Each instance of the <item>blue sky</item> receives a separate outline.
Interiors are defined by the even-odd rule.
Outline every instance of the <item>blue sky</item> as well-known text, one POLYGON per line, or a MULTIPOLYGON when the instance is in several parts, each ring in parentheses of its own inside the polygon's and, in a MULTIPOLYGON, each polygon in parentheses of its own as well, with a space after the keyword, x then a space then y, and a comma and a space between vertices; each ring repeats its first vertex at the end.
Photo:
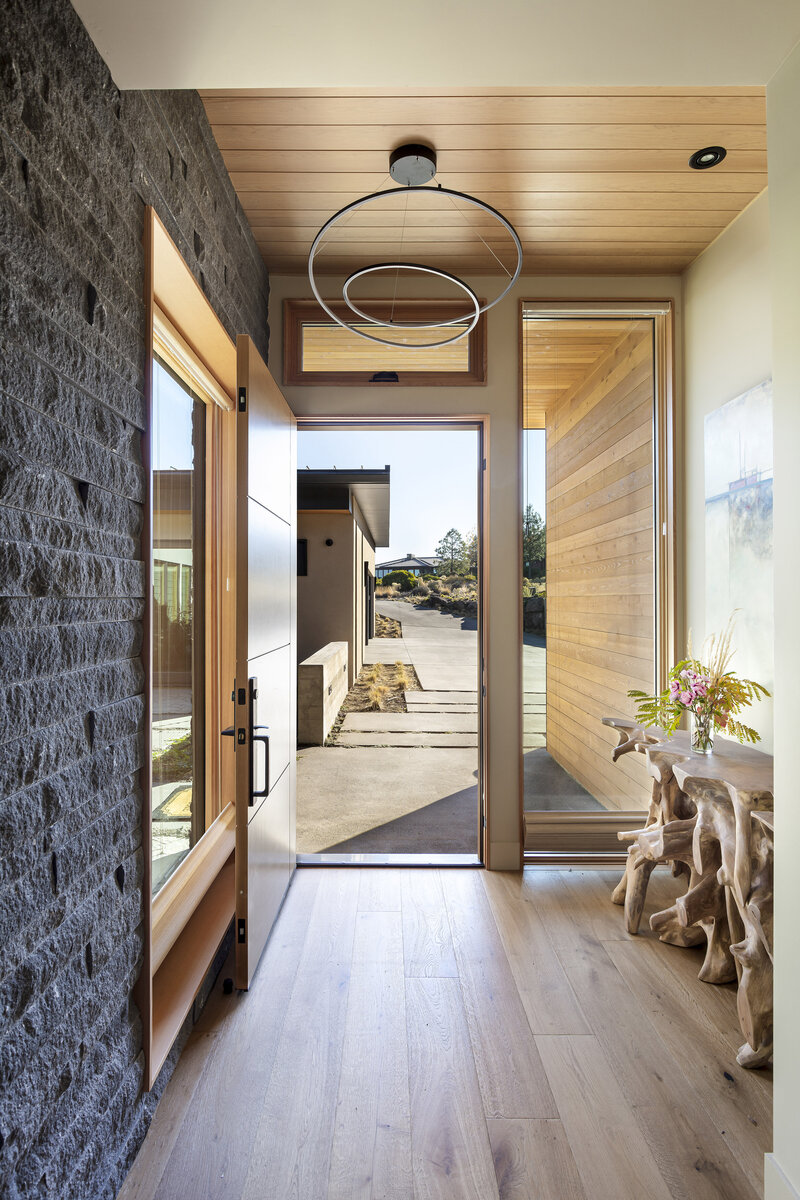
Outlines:
MULTIPOLYGON (((403 557, 409 553, 426 556, 434 553, 438 542, 452 526, 468 537, 477 527, 477 462, 478 440, 476 431, 448 430, 417 431, 299 431, 298 436, 298 468, 326 469, 381 468, 387 464, 391 466, 390 545, 378 551, 378 561, 403 557)), ((536 475, 540 481, 539 491, 531 487, 532 504, 544 504, 543 441, 541 455, 531 454, 531 486, 536 475)))
POLYGON ((545 477, 545 430, 525 430, 523 436, 523 508, 530 503, 545 519, 545 496, 546 492, 545 477))
POLYGON ((298 436, 298 468, 382 468, 388 464, 391 468, 390 513, 390 546, 378 550, 379 561, 402 557, 409 553, 426 556, 434 554, 437 543, 451 527, 457 528, 465 537, 475 530, 477 523, 477 458, 478 440, 476 432, 443 430, 403 431, 299 431, 298 436))
POLYGON ((154 366, 153 422, 152 439, 153 470, 187 470, 192 468, 192 416, 193 400, 181 386, 156 362, 154 366))
MULTIPOLYGON (((440 539, 453 526, 467 538, 477 527, 477 434, 473 430, 433 430, 419 431, 299 431, 298 436, 298 467, 350 469, 391 467, 390 546, 379 550, 379 560, 403 557, 409 553, 432 556, 440 539)), ((155 406, 170 417, 154 430, 154 469, 186 469, 191 467, 191 400, 167 373, 155 368, 155 406)), ((524 436, 523 485, 527 501, 544 515, 544 432, 527 430, 524 436)))

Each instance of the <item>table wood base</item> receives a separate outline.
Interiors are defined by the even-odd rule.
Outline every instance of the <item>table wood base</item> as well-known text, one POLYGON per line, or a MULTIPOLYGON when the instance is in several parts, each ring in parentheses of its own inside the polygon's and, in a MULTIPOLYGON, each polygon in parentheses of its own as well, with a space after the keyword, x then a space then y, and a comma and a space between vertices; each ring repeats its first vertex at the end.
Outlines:
POLYGON ((653 788, 645 829, 622 832, 617 836, 629 845, 625 872, 611 898, 624 907, 627 932, 638 933, 651 874, 657 865, 669 864, 674 875, 686 877, 686 890, 671 907, 650 917, 650 926, 663 942, 679 946, 706 946, 706 954, 698 977, 711 985, 738 981, 737 1010, 745 1040, 736 1057, 741 1067, 764 1067, 772 1057, 773 897, 773 858, 774 838, 771 758, 756 751, 732 745, 711 756, 695 755, 685 732, 666 738, 661 730, 645 729, 631 721, 605 717, 604 723, 617 730, 619 741, 612 757, 635 751, 645 754, 653 788))

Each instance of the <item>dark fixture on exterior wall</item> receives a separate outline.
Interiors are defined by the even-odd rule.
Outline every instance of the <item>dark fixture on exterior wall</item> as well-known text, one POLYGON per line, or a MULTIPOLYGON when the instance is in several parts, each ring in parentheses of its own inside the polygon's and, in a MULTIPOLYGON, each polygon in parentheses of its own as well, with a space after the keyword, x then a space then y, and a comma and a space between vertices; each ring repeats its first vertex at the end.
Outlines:
POLYGON ((397 371, 380 371, 373 374, 370 378, 370 382, 381 383, 399 383, 399 377, 397 371))
POLYGON ((689 159, 689 166, 694 169, 699 170, 704 170, 715 166, 722 162, 726 156, 727 152, 725 148, 721 146, 709 146, 695 152, 689 159))

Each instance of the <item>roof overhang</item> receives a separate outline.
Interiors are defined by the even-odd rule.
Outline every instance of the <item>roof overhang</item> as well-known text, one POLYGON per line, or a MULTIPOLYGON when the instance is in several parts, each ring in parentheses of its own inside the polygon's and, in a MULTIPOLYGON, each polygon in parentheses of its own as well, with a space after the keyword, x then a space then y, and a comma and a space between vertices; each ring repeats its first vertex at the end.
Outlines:
POLYGON ((311 508, 332 509, 342 507, 335 497, 346 494, 355 500, 367 525, 374 546, 388 546, 390 534, 390 467, 379 470, 360 469, 356 470, 298 470, 298 510, 303 511, 311 508))

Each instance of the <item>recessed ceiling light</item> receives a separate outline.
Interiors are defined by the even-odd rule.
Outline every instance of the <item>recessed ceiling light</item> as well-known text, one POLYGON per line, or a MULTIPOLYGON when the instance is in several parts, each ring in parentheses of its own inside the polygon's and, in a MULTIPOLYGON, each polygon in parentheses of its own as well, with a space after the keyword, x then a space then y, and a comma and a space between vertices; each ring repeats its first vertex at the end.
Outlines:
POLYGON ((695 152, 689 159, 689 166, 694 169, 699 170, 707 169, 715 166, 722 162, 726 156, 727 152, 725 148, 721 146, 709 146, 695 152))

